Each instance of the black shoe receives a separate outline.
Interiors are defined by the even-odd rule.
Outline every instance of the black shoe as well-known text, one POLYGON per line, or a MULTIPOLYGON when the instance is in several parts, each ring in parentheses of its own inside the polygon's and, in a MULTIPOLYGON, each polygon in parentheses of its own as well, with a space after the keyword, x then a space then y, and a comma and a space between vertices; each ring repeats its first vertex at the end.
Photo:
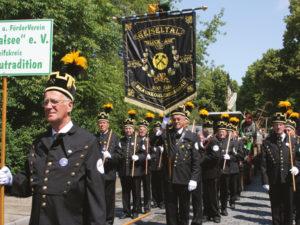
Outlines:
POLYGON ((123 213, 120 217, 120 219, 124 219, 130 217, 131 217, 131 215, 127 213, 123 213))
POLYGON ((227 209, 222 209, 221 211, 221 215, 225 216, 229 216, 228 215, 227 209))
POLYGON ((133 219, 137 218, 138 217, 138 213, 133 213, 132 218, 133 219))
POLYGON ((154 201, 151 207, 152 208, 157 208, 158 206, 159 205, 155 202, 154 201))
POLYGON ((214 217, 213 220, 213 222, 218 223, 220 223, 221 219, 220 217, 214 217))
POLYGON ((204 215, 202 218, 202 223, 208 222, 209 220, 209 218, 208 217, 204 215))
POLYGON ((235 209, 235 203, 231 203, 233 204, 230 204, 231 209, 235 209))

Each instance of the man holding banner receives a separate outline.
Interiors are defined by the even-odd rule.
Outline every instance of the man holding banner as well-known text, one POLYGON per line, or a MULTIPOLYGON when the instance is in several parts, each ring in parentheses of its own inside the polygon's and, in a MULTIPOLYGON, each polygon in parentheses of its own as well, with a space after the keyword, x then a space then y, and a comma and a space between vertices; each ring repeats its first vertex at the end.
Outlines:
POLYGON ((104 171, 102 157, 96 137, 73 123, 70 115, 72 111, 75 93, 76 89, 74 76, 79 72, 86 68, 86 58, 79 56, 79 52, 73 52, 63 57, 64 66, 62 70, 51 74, 44 92, 44 100, 43 105, 46 119, 50 125, 49 129, 37 139, 34 142, 30 150, 24 171, 12 175, 8 167, 3 167, 0 171, 0 184, 9 186, 10 193, 16 196, 25 197, 32 195, 32 208, 30 221, 30 225, 67 225, 71 224, 92 225, 105 225, 105 210, 104 181, 103 177, 104 171))

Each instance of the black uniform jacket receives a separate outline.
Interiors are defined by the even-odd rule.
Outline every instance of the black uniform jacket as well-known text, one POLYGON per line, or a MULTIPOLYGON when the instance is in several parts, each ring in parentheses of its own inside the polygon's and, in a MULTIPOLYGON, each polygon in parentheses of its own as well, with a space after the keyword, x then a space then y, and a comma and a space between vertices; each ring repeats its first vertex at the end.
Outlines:
MULTIPOLYGON (((224 161, 224 157, 226 149, 227 146, 225 145, 225 149, 222 149, 221 156, 221 160, 220 164, 221 172, 224 174, 235 174, 239 173, 239 161, 243 159, 243 155, 244 156, 242 147, 239 143, 237 139, 231 139, 230 143, 229 144, 228 153, 230 157, 230 159, 226 161, 224 170, 223 171, 224 161)), ((226 144, 227 144, 228 139, 226 139, 226 144)))
POLYGON ((119 140, 115 133, 110 130, 108 130, 107 132, 103 134, 99 133, 96 134, 97 139, 100 145, 100 152, 107 150, 111 155, 111 158, 106 158, 104 162, 105 176, 104 174, 105 180, 115 180, 116 178, 116 173, 118 165, 121 155, 121 150, 119 146, 119 140), (111 135, 110 134, 111 131, 111 135))
MULTIPOLYGON (((118 170, 119 176, 132 176, 132 169, 133 163, 132 156, 134 153, 134 149, 135 137, 134 135, 130 136, 130 137, 126 136, 120 139, 119 146, 121 149, 121 157, 119 166, 118 170)), ((135 153, 139 158, 138 160, 134 162, 134 172, 133 176, 143 176, 144 174, 144 167, 145 161, 146 155, 145 157, 145 152, 142 148, 144 147, 140 145, 141 141, 139 137, 137 137, 136 144, 136 148, 135 153)))
POLYGON ((163 142, 162 135, 157 136, 153 134, 150 138, 151 152, 151 160, 150 167, 151 171, 160 171, 162 168, 162 164, 163 162, 162 157, 161 148, 163 148, 163 142))
POLYGON ((226 150, 227 139, 218 139, 214 136, 208 144, 207 144, 205 152, 202 158, 202 178, 205 179, 214 179, 219 177, 221 173, 220 166, 221 156, 222 150, 226 150))
POLYGON ((197 139, 196 135, 187 129, 183 129, 182 134, 178 134, 175 129, 167 129, 164 135, 164 147, 165 151, 163 152, 164 170, 165 175, 164 177, 174 184, 180 184, 187 185, 190 180, 198 181, 200 174, 200 155, 195 147, 196 142, 197 144, 197 139))
MULTIPOLYGON (((273 133, 264 140, 262 148, 261 161, 262 184, 268 184, 272 185, 277 184, 291 182, 291 174, 289 170, 291 169, 289 143, 288 136, 286 136, 284 140, 280 142, 280 137, 273 133)), ((295 140, 291 138, 291 145, 293 152, 294 150, 295 140)), ((295 164, 297 165, 298 163, 296 160, 295 164)))
POLYGON ((54 140, 50 129, 39 139, 34 142, 27 161, 25 170, 13 176, 13 185, 10 190, 13 195, 26 197, 32 195, 32 208, 30 221, 30 225, 104 225, 106 212, 105 201, 102 157, 99 151, 99 146, 95 137, 85 130, 75 125, 74 124, 70 131, 64 134, 61 134, 54 140))

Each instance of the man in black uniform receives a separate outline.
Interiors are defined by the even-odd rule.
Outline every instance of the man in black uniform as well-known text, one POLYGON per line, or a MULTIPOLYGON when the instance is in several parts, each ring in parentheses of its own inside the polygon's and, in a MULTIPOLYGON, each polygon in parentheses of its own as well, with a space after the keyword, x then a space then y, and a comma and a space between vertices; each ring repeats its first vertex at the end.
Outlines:
POLYGON ((121 148, 121 155, 120 164, 118 170, 119 175, 121 180, 123 209, 124 215, 120 218, 130 217, 137 218, 141 208, 141 178, 144 172, 145 155, 139 140, 135 132, 134 128, 135 122, 134 117, 136 113, 135 110, 129 110, 130 117, 124 121, 124 128, 125 136, 120 139, 119 147, 121 148), (130 200, 131 192, 133 199, 133 207, 131 211, 130 200))
MULTIPOLYGON (((289 147, 294 148, 293 142, 289 143, 289 141, 285 132, 285 125, 286 121, 285 114, 278 112, 274 114, 273 123, 273 133, 268 137, 264 140, 262 148, 261 161, 262 182, 264 189, 268 190, 270 195, 272 218, 272 223, 275 225, 292 225, 293 199, 293 195, 291 181, 291 175, 298 175, 299 170, 296 166, 291 167, 290 158, 289 147)), ((296 163, 297 166, 297 160, 296 163)))
POLYGON ((203 155, 202 166, 203 188, 203 207, 204 205, 203 214, 204 214, 203 219, 204 221, 212 219, 216 223, 220 223, 221 219, 219 209, 219 197, 218 193, 219 187, 219 181, 221 172, 220 168, 221 154, 222 150, 226 150, 227 140, 227 123, 224 121, 219 121, 216 126, 217 130, 217 134, 209 141, 205 147, 205 154, 203 155))
POLYGON ((116 179, 116 175, 117 167, 120 157, 119 139, 113 131, 109 127, 109 114, 112 109, 112 104, 108 103, 103 106, 103 111, 98 114, 98 125, 99 131, 96 136, 100 145, 100 150, 103 155, 103 159, 105 174, 104 176, 105 180, 105 189, 106 211, 106 225, 112 225, 114 221, 115 213, 114 215, 115 207, 115 201, 116 179))
POLYGON ((154 117, 154 114, 153 114, 149 112, 145 114, 145 119, 144 119, 138 123, 138 131, 139 145, 144 152, 145 156, 144 172, 142 177, 143 193, 143 201, 144 213, 146 213, 150 212, 151 208, 151 177, 150 164, 154 155, 152 155, 149 137, 148 134, 148 128, 150 124, 154 117))
POLYGON ((157 207, 164 209, 165 208, 164 201, 163 177, 162 166, 162 155, 164 150, 163 145, 163 140, 161 135, 162 133, 161 127, 161 123, 162 122, 158 121, 154 124, 153 132, 150 139, 153 157, 152 157, 150 166, 151 172, 151 186, 153 205, 154 208, 157 207))
POLYGON ((72 224, 85 225, 105 225, 105 217, 104 174, 103 162, 98 143, 94 135, 79 127, 72 122, 70 114, 73 108, 73 104, 75 92, 75 79, 70 75, 74 75, 74 66, 80 66, 79 69, 87 67, 84 64, 77 65, 77 62, 86 62, 85 58, 80 58, 79 54, 65 55, 73 61, 65 61, 65 56, 62 60, 66 65, 61 71, 51 74, 44 92, 44 100, 43 105, 46 119, 50 125, 49 130, 35 140, 29 154, 24 171, 12 176, 7 167, 2 168, 0 172, 0 184, 5 185, 11 185, 10 189, 10 193, 16 196, 25 197, 32 195, 32 208, 31 212, 30 225, 68 225, 72 224))
POLYGON ((189 220, 190 191, 196 190, 200 169, 200 159, 196 147, 197 138, 195 134, 185 128, 186 120, 188 116, 188 111, 186 111, 184 106, 179 108, 171 113, 172 127, 167 127, 164 135, 165 147, 165 151, 163 152, 165 188, 166 215, 167 225, 187 225, 189 220))

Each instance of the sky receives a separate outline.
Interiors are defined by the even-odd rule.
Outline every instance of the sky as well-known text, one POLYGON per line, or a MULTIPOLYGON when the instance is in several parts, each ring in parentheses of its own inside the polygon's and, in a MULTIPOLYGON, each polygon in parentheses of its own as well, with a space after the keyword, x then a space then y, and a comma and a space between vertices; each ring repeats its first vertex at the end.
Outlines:
MULTIPOLYGON (((197 11, 198 20, 209 21, 224 8, 224 15, 222 19, 226 24, 219 30, 226 35, 217 35, 217 41, 208 48, 209 60, 213 60, 215 65, 223 65, 225 71, 227 71, 232 79, 236 80, 241 86, 242 78, 245 74, 248 67, 257 60, 261 58, 263 54, 269 49, 278 49, 282 48, 283 40, 283 35, 286 28, 284 21, 285 16, 289 15, 289 0, 200 0, 181 0, 181 2, 174 4, 175 9, 195 8, 204 5, 209 8, 205 11, 197 11)), ((198 23, 197 31, 202 28, 198 23)))

